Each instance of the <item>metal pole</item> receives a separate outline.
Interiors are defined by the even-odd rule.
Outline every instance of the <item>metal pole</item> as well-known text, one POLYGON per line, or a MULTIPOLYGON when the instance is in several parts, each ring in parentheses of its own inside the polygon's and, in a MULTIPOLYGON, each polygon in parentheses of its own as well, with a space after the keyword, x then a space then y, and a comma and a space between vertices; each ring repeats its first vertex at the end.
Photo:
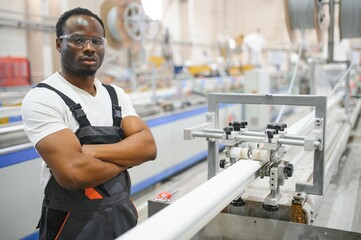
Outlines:
POLYGON ((329 9, 330 19, 328 39, 328 56, 327 60, 328 62, 332 62, 334 59, 334 48, 333 50, 334 44, 334 7, 335 7, 334 0, 329 0, 329 9))
MULTIPOLYGON (((347 75, 345 81, 345 95, 344 99, 345 105, 345 114, 347 117, 347 119, 349 119, 349 115, 350 101, 350 75, 351 69, 350 71, 347 75)), ((351 68, 351 62, 349 61, 347 61, 347 68, 351 68)))

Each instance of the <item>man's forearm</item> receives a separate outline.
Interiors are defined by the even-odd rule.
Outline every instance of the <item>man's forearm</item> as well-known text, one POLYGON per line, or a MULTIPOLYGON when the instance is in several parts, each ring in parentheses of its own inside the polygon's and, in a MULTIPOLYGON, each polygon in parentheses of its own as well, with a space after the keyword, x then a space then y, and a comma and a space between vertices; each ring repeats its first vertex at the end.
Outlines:
POLYGON ((108 162, 103 161, 84 154, 79 154, 78 156, 74 156, 73 161, 69 161, 66 166, 63 166, 68 170, 64 172, 59 167, 53 166, 49 166, 52 171, 55 178, 60 185, 70 190, 84 189, 84 188, 97 186, 111 179, 116 176, 127 168, 108 162))
POLYGON ((137 133, 117 143, 109 144, 83 145, 82 147, 83 153, 87 154, 103 161, 110 162, 116 164, 120 166, 130 167, 138 165, 146 161, 155 159, 156 155, 156 147, 153 138, 144 133, 137 133))

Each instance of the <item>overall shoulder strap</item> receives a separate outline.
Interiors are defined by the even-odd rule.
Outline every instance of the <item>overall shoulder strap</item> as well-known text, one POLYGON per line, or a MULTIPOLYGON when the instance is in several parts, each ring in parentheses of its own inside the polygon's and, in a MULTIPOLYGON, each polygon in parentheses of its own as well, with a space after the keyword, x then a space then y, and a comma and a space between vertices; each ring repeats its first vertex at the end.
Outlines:
POLYGON ((121 108, 118 103, 118 98, 115 90, 111 85, 103 84, 101 84, 105 87, 109 94, 112 102, 113 121, 113 126, 115 126, 120 127, 122 119, 122 115, 121 108))
POLYGON ((73 115, 78 122, 81 128, 85 126, 90 125, 90 123, 87 118, 80 104, 79 103, 77 104, 71 99, 67 96, 55 88, 47 84, 43 83, 40 83, 35 86, 36 87, 41 87, 49 89, 53 91, 59 95, 70 109, 72 111, 73 115))

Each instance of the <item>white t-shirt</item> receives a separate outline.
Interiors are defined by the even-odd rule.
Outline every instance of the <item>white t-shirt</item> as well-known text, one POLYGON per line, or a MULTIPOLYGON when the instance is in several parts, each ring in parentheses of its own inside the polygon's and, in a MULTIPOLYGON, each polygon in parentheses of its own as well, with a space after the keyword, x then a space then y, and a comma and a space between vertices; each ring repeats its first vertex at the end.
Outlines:
MULTIPOLYGON (((22 105, 22 113, 25 132, 34 146, 43 138, 57 131, 68 128, 74 132, 78 129, 79 125, 69 108, 58 94, 51 90, 46 88, 38 87, 30 90, 23 100, 22 105)), ((92 97, 90 94, 66 81, 57 71, 51 76, 42 82, 55 88, 65 94, 76 103, 80 104, 89 121, 92 126, 113 126, 112 109, 112 103, 108 92, 99 80, 95 79, 96 95, 92 97)), ((129 96, 120 87, 113 86, 116 91, 119 103, 122 110, 122 117, 133 116, 138 116, 135 111, 131 103, 129 96)), ((42 164, 41 183, 45 187, 51 175, 46 163, 43 160, 42 164)))

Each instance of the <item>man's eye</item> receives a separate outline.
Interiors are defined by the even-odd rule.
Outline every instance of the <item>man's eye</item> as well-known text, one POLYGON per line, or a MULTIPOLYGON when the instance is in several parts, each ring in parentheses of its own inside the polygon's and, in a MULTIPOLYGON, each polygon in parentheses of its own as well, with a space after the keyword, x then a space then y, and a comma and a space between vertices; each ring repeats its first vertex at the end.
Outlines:
POLYGON ((85 39, 80 37, 75 37, 77 38, 73 38, 73 42, 79 44, 84 44, 86 40, 85 39))
POLYGON ((92 40, 92 44, 97 45, 102 45, 103 43, 103 39, 101 38, 96 38, 92 40))

